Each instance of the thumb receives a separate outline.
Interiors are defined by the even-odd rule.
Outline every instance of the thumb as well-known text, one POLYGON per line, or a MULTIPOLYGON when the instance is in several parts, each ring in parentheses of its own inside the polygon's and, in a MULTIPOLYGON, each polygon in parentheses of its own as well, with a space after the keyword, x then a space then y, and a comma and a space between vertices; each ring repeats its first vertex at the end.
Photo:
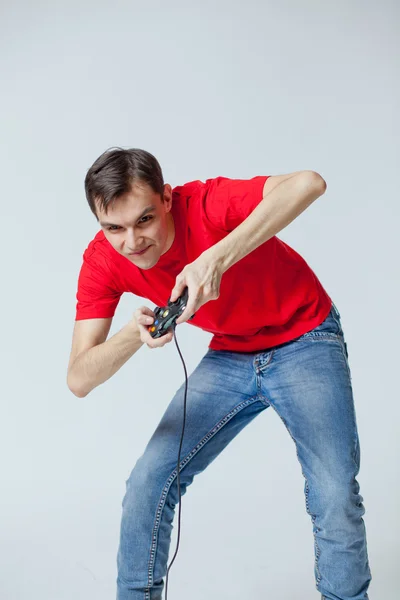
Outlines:
POLYGON ((185 289, 185 283, 183 282, 179 282, 181 283, 176 283, 171 293, 170 300, 171 302, 175 302, 179 297, 183 291, 184 287, 185 289))

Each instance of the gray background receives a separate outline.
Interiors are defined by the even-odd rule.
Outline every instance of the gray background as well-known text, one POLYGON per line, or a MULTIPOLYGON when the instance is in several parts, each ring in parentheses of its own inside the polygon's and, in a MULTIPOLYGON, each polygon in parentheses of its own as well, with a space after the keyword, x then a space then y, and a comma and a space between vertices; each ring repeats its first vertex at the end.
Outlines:
MULTIPOLYGON (((0 596, 8 600, 109 600, 115 597, 116 557, 124 483, 185 373, 174 342, 157 351, 143 347, 115 376, 84 398, 78 399, 66 388, 66 372, 75 312, 76 283, 83 251, 99 228, 84 199, 83 179, 92 162, 107 148, 114 146, 146 148, 160 160, 166 182, 172 185, 221 175, 239 178, 309 169, 318 171, 327 181, 327 192, 278 235, 300 253, 316 273, 340 311, 349 353, 361 445, 360 484, 366 510, 365 519, 372 576, 370 599, 393 598, 398 591, 399 530, 399 317, 398 237, 399 219, 398 168, 399 150, 399 9, 394 0, 381 2, 205 2, 25 2, 2 4, 0 42, 1 79, 2 309, 1 491, 0 596)), ((217 598, 318 598, 313 574, 314 552, 311 521, 305 509, 303 479, 293 443, 274 411, 266 411, 247 427, 203 474, 197 477, 183 499, 180 548, 169 577, 170 600, 217 598)), ((211 335, 185 323, 176 332, 190 374, 206 351, 211 335)), ((113 322, 111 336, 127 322, 144 299, 124 294, 113 322)), ((176 547, 176 517, 170 556, 176 547)))

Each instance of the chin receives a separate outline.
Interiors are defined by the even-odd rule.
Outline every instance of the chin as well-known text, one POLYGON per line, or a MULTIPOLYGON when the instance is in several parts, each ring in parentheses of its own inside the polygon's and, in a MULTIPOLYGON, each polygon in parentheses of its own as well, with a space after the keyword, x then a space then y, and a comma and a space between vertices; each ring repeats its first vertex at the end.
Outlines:
POLYGON ((128 256, 127 258, 129 258, 131 262, 139 268, 143 270, 145 270, 150 269, 156 265, 159 259, 158 255, 155 260, 154 258, 150 261, 148 258, 147 260, 143 257, 142 261, 140 256, 136 258, 132 256, 128 256))

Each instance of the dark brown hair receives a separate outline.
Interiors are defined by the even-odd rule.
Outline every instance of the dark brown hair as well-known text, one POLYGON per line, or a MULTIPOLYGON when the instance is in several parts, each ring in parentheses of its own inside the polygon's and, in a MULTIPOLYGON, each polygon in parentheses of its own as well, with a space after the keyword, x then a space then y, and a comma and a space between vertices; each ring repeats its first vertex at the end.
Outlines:
POLYGON ((91 210, 98 220, 96 209, 96 200, 100 209, 107 214, 107 207, 120 196, 130 191, 133 184, 145 183, 150 186, 153 191, 161 196, 161 201, 163 201, 164 180, 160 164, 152 154, 142 149, 135 148, 129 149, 115 147, 110 148, 100 155, 89 169, 85 178, 85 194, 91 210))

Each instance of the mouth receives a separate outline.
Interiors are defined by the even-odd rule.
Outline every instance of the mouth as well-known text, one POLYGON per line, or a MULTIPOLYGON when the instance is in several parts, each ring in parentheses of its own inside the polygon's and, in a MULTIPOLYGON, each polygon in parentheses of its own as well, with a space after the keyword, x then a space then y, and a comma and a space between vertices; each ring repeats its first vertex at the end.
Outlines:
POLYGON ((150 247, 151 246, 147 246, 147 247, 142 250, 143 251, 133 252, 129 253, 129 255, 137 255, 135 256, 143 255, 150 247))

